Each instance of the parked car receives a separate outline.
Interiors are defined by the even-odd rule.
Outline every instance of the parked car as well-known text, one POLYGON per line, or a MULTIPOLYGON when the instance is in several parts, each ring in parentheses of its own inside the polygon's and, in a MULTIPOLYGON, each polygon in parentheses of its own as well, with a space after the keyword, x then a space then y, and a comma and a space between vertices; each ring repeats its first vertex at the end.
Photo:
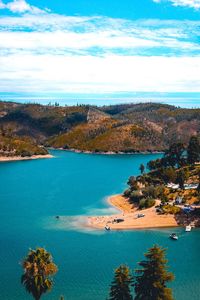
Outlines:
POLYGON ((119 219, 114 219, 114 223, 117 223, 124 222, 124 219, 117 218, 119 219))
POLYGON ((145 215, 143 214, 138 214, 137 216, 138 218, 145 217, 145 215))

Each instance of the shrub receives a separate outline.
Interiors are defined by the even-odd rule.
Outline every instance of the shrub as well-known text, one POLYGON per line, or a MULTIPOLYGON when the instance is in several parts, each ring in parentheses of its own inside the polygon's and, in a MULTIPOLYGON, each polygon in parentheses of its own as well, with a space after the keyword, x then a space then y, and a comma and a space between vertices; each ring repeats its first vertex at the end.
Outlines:
POLYGON ((154 198, 154 199, 158 197, 158 192, 157 187, 156 189, 153 185, 149 185, 151 186, 146 186, 148 187, 144 188, 142 192, 145 198, 149 197, 150 198, 154 198))
POLYGON ((166 214, 176 214, 180 212, 181 210, 181 208, 176 206, 168 205, 164 205, 162 208, 163 212, 166 214))
POLYGON ((142 197, 143 197, 139 191, 132 191, 129 198, 130 200, 130 202, 137 203, 139 203, 142 197))
POLYGON ((30 157, 32 155, 29 151, 25 150, 22 150, 21 152, 21 156, 24 157, 30 157))
POLYGON ((153 207, 155 204, 155 200, 151 198, 147 198, 147 199, 144 198, 140 200, 139 205, 139 209, 143 209, 153 207))
POLYGON ((131 191, 132 190, 128 189, 124 191, 123 196, 127 198, 129 198, 131 193, 131 191))

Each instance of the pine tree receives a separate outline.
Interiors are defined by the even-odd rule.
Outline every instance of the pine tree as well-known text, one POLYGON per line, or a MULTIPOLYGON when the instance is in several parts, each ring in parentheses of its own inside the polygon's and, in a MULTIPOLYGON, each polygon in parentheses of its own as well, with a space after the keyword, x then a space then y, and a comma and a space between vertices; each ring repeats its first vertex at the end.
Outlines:
POLYGON ((129 268, 125 265, 121 265, 120 267, 115 270, 115 274, 114 279, 111 285, 110 291, 110 295, 109 300, 131 300, 133 299, 131 294, 130 287, 132 282, 132 278, 130 274, 129 268))
POLYGON ((192 136, 189 143, 187 151, 188 157, 188 163, 193 164, 196 162, 199 162, 200 158, 200 143, 197 137, 196 136, 192 136))
POLYGON ((165 254, 166 250, 159 247, 155 245, 151 248, 148 251, 145 255, 146 260, 140 262, 139 265, 142 268, 135 271, 134 283, 133 284, 135 291, 136 297, 133 299, 138 300, 173 300, 172 292, 171 289, 166 287, 166 283, 173 280, 174 278, 173 274, 167 271, 168 267, 166 265, 167 261, 165 258, 165 254))
POLYGON ((164 157, 163 157, 161 161, 162 161, 162 165, 165 167, 170 166, 175 167, 177 166, 178 168, 184 165, 185 163, 184 155, 185 149, 184 145, 181 143, 175 143, 171 145, 167 151, 165 151, 164 157))
POLYGON ((185 181, 189 178, 189 173, 187 168, 183 169, 182 169, 177 173, 177 177, 176 182, 180 185, 178 186, 182 189, 184 189, 184 185, 185 181))

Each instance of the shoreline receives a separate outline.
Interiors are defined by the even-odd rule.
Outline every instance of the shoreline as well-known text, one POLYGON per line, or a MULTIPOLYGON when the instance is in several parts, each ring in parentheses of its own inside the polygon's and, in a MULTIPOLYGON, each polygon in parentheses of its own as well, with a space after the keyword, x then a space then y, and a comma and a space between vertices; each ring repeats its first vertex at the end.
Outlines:
POLYGON ((108 204, 114 207, 120 212, 112 215, 96 216, 92 216, 87 218, 87 225, 85 226, 92 228, 100 230, 105 230, 105 225, 109 226, 111 230, 126 230, 145 229, 164 228, 177 227, 179 226, 176 221, 174 215, 161 215, 157 214, 155 206, 159 204, 161 200, 156 200, 156 204, 152 207, 144 210, 139 210, 135 207, 128 203, 127 199, 121 195, 113 195, 107 199, 108 204), (114 221, 116 219, 121 219, 124 221, 117 223, 114 221), (137 217, 138 214, 143 214, 146 216, 139 218, 137 217))
POLYGON ((58 150, 70 152, 79 153, 88 154, 105 155, 127 155, 144 154, 162 154, 165 152, 163 151, 142 151, 128 152, 118 151, 120 152, 110 151, 103 152, 105 151, 94 152, 96 151, 82 150, 73 148, 67 149, 61 148, 47 147, 48 149, 53 150, 58 150))
POLYGON ((8 157, 4 156, 0 156, 0 162, 5 162, 20 161, 33 160, 38 159, 51 158, 54 156, 50 154, 46 154, 48 155, 34 155, 29 157, 13 156, 8 157))

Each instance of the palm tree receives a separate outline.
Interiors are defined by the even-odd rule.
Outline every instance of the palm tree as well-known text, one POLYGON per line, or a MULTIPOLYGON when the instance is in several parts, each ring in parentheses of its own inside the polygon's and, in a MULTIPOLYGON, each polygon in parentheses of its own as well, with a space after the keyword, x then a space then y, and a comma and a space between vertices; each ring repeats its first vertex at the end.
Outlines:
POLYGON ((44 293, 51 290, 53 283, 53 281, 51 277, 52 276, 57 272, 57 267, 53 262, 51 254, 47 252, 44 248, 37 248, 34 250, 30 250, 26 258, 23 260, 22 264, 23 270, 24 268, 24 273, 21 278, 21 282, 29 293, 32 294, 35 300, 39 300, 44 293))

